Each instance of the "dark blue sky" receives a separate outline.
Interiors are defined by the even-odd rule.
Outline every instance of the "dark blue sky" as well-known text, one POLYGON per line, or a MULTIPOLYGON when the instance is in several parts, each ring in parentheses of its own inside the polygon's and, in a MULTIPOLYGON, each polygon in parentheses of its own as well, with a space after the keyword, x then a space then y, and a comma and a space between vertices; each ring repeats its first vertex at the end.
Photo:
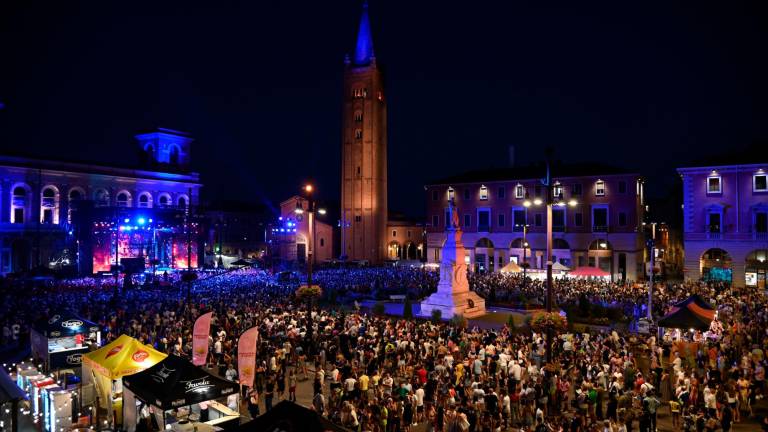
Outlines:
MULTIPOLYGON (((470 169, 500 166, 507 162, 508 145, 515 145, 519 164, 541 160, 544 147, 552 146, 563 161, 598 161, 636 169, 649 176, 650 193, 662 196, 674 180, 674 167, 702 157, 740 149, 757 142, 768 143, 768 16, 761 2, 572 2, 475 2, 379 0, 370 3, 375 53, 385 67, 388 90, 390 208, 412 214, 421 213, 424 182, 470 169)), ((279 200, 294 192, 305 178, 315 178, 323 197, 337 199, 339 186, 341 82, 344 54, 353 49, 360 11, 360 1, 153 1, 36 2, 6 1, 0 7, 0 99, 6 106, 0 113, 0 150, 45 156, 127 163, 135 162, 134 133, 156 126, 185 130, 194 134, 193 165, 203 176, 207 197, 279 200)))

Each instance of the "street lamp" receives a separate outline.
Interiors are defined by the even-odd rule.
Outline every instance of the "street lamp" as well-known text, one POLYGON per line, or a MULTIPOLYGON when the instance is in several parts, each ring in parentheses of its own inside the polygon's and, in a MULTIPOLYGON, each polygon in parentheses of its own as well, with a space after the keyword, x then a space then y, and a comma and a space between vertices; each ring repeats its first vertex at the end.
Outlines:
POLYGON ((527 249, 529 245, 527 241, 527 230, 530 225, 526 223, 527 224, 515 224, 515 227, 522 227, 523 231, 523 244, 522 242, 523 250, 523 259, 522 263, 524 280, 523 278, 523 288, 526 284, 527 270, 527 249))
MULTIPOLYGON (((313 264, 314 258, 313 253, 315 229, 314 213, 316 212, 322 215, 326 214, 326 210, 322 208, 317 209, 312 193, 314 189, 311 184, 307 184, 303 188, 307 201, 308 225, 307 252, 307 287, 312 289, 313 264)), ((309 348, 310 354, 313 353, 313 333, 312 310, 312 299, 310 296, 308 304, 308 318, 307 339, 309 342, 309 348)), ((297 202, 295 213, 300 216, 305 211, 301 202, 297 202)))
MULTIPOLYGON (((553 283, 552 268, 553 264, 552 260, 553 240, 552 210, 553 206, 562 207, 566 205, 573 207, 579 203, 573 198, 566 202, 562 200, 562 189, 559 184, 553 185, 550 172, 550 163, 551 155, 548 155, 546 163, 546 177, 540 180, 545 189, 546 197, 545 195, 546 202, 537 197, 532 202, 526 199, 523 204, 526 208, 532 205, 539 206, 546 203, 546 256, 547 260, 546 265, 547 278, 546 289, 546 311, 548 314, 552 312, 553 304, 553 283), (558 193, 556 197, 553 192, 553 186, 557 187, 558 193)), ((553 333, 552 328, 548 326, 546 338, 546 354, 548 363, 552 363, 552 355, 553 333)))

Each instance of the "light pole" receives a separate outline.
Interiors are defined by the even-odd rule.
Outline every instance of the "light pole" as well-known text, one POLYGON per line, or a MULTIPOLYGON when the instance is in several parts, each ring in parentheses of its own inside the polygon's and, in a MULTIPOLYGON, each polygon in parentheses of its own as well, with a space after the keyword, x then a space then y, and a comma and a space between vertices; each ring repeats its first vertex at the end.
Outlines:
POLYGON ((527 250, 528 246, 527 237, 527 230, 530 225, 526 223, 524 224, 515 224, 516 227, 522 227, 523 231, 523 244, 522 242, 523 250, 523 260, 521 266, 523 269, 523 288, 526 284, 527 270, 527 250))
POLYGON ((650 324, 652 320, 652 305, 654 281, 655 259, 654 255, 655 249, 655 232, 656 224, 654 221, 651 225, 651 238, 647 242, 649 253, 649 258, 650 264, 649 275, 648 298, 647 318, 650 324))
MULTIPOLYGON (((315 229, 315 225, 314 215, 316 211, 322 216, 326 213, 325 209, 316 209, 316 204, 312 195, 314 188, 310 183, 302 187, 307 200, 308 225, 307 248, 307 286, 310 290, 313 285, 312 281, 314 256, 313 254, 315 229)), ((313 298, 309 296, 308 305, 308 318, 307 339, 309 342, 309 351, 311 355, 314 351, 313 334, 312 307, 313 298)), ((298 216, 304 212, 303 206, 299 200, 295 212, 298 216)))
MULTIPOLYGON (((524 202, 524 207, 529 207, 533 205, 539 206, 543 204, 546 205, 546 273, 547 277, 546 290, 546 312, 551 314, 553 306, 552 253, 553 234, 552 217, 553 206, 564 207, 566 203, 563 198, 561 189, 555 197, 553 193, 553 188, 550 170, 550 161, 551 157, 548 155, 546 163, 546 177, 540 180, 545 189, 545 202, 539 198, 535 198, 532 203, 529 199, 524 202)), ((551 326, 548 326, 546 332, 546 355, 548 364, 552 362, 552 354, 553 332, 551 326)), ((576 201, 572 199, 567 201, 567 205, 573 207, 577 205, 576 201)))

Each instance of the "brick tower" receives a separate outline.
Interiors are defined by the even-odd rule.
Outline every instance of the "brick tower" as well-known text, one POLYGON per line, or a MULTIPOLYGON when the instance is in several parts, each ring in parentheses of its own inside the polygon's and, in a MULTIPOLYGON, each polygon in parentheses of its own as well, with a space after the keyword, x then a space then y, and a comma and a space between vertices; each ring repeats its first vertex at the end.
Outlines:
POLYGON ((351 260, 366 260, 373 264, 381 263, 386 256, 387 204, 387 161, 386 106, 382 74, 376 63, 373 47, 367 4, 364 3, 354 55, 345 59, 342 138, 341 245, 341 256, 351 260))

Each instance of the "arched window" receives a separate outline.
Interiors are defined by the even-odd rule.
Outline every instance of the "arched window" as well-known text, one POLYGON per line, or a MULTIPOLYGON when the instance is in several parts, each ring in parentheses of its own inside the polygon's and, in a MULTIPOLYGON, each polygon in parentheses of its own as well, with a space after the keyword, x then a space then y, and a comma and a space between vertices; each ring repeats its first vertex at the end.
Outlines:
POLYGON ((97 189, 94 193, 94 199, 96 207, 106 207, 110 205, 110 197, 109 192, 105 189, 97 189))
POLYGON ((166 193, 162 193, 158 198, 158 203, 159 207, 163 208, 169 206, 171 201, 170 196, 170 195, 166 193))
POLYGON ((170 149, 169 158, 169 163, 174 165, 178 165, 179 161, 179 159, 180 151, 178 146, 173 145, 170 149))
POLYGON ((138 203, 138 207, 143 208, 151 208, 152 206, 152 197, 150 193, 148 192, 144 192, 139 195, 138 203))
POLYGON ((79 201, 81 200, 83 195, 81 191, 77 189, 71 189, 69 195, 69 201, 71 202, 75 201, 79 201))
POLYGON ((69 204, 68 207, 67 222, 71 224, 73 220, 73 216, 77 210, 79 202, 82 200, 85 195, 84 191, 78 187, 70 189, 68 196, 68 200, 69 204))
POLYGON ((58 215, 58 189, 54 186, 45 186, 41 192, 40 222, 47 224, 59 224, 58 215))
POLYGON ((26 185, 18 185, 12 189, 11 208, 11 223, 26 223, 25 219, 29 202, 28 195, 29 187, 26 185))
POLYGON ((185 209, 187 207, 188 203, 188 198, 186 195, 182 195, 178 197, 177 202, 177 207, 183 209, 185 209))
POLYGON ((554 240, 553 238, 553 243, 552 247, 553 249, 564 250, 569 250, 570 248, 569 244, 566 240, 559 238, 555 238, 554 240))
POLYGON ((144 162, 148 163, 154 161, 154 154, 155 150, 153 145, 151 144, 147 144, 144 149, 144 154, 141 156, 144 158, 144 162))
POLYGON ((122 191, 117 194, 116 199, 116 205, 119 207, 130 207, 131 205, 131 198, 130 194, 126 191, 122 191))

